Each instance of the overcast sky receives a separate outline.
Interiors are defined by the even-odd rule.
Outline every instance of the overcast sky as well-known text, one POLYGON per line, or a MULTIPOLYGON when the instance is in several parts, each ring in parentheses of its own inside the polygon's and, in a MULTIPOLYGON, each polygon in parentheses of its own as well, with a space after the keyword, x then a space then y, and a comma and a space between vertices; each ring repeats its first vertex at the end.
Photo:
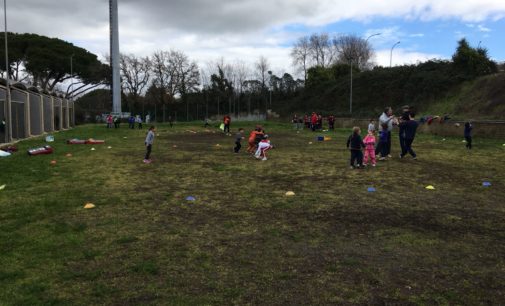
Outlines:
MULTIPOLYGON (((398 41, 402 41, 393 52, 393 64, 413 63, 431 58, 450 58, 455 49, 457 40, 465 36, 473 46, 480 44, 489 49, 491 57, 499 61, 505 60, 504 36, 505 30, 505 0, 363 0, 359 1, 325 0, 119 0, 120 49, 122 53, 131 53, 142 56, 151 55, 153 51, 175 49, 183 51, 202 66, 223 56, 228 63, 237 59, 252 63, 261 55, 268 57, 275 74, 294 71, 289 55, 292 44, 299 37, 313 33, 345 34, 352 33, 365 38, 374 33, 382 34, 369 39, 376 51, 376 62, 381 65, 389 65, 391 46, 398 41)), ((7 0, 8 26, 9 31, 34 33, 63 39, 97 54, 101 58, 109 52, 109 11, 108 0, 7 0)))

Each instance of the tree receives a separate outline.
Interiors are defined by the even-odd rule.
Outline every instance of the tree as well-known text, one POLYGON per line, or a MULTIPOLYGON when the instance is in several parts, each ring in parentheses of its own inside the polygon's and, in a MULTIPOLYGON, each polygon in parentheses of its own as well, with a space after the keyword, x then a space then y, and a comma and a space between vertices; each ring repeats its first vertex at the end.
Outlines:
POLYGON ((479 76, 497 72, 497 64, 489 59, 487 49, 478 47, 479 48, 472 48, 465 38, 458 41, 458 46, 455 53, 452 57, 454 68, 459 77, 463 79, 473 79, 479 76))
MULTIPOLYGON (((38 86, 45 90, 53 91, 58 85, 72 78, 71 71, 71 60, 73 63, 73 71, 75 79, 74 85, 71 92, 67 91, 67 96, 75 96, 83 93, 101 85, 109 83, 110 69, 108 66, 98 61, 97 56, 84 49, 62 40, 28 33, 22 34, 12 33, 8 33, 8 37, 10 42, 9 49, 9 66, 8 68, 10 77, 16 80, 29 80, 33 86, 38 86)), ((4 63, 0 63, 0 69, 5 72, 6 68, 4 63)), ((4 58, 4 48, 0 48, 0 56, 4 58)), ((3 43, 3 32, 0 39, 3 43)))
POLYGON ((310 61, 311 49, 309 39, 306 35, 303 37, 299 38, 291 50, 291 54, 293 65, 303 72, 304 80, 305 82, 307 79, 307 71, 310 65, 310 61))
MULTIPOLYGON (((130 112, 133 112, 133 105, 138 102, 139 98, 148 84, 149 84, 151 65, 149 58, 139 58, 132 54, 128 55, 121 54, 120 59, 120 65, 123 87, 130 97, 131 97, 128 102, 130 112)), ((144 104, 142 104, 142 112, 144 115, 144 104)))
POLYGON ((335 49, 338 50, 338 62, 344 64, 350 64, 351 62, 361 70, 369 67, 369 62, 373 57, 374 53, 372 48, 370 44, 365 40, 355 35, 345 35, 341 36, 332 38, 332 43, 335 49))
POLYGON ((325 68, 333 63, 335 56, 335 50, 332 48, 333 46, 330 41, 328 34, 324 33, 320 34, 313 33, 309 38, 310 48, 310 54, 313 60, 315 65, 325 68))

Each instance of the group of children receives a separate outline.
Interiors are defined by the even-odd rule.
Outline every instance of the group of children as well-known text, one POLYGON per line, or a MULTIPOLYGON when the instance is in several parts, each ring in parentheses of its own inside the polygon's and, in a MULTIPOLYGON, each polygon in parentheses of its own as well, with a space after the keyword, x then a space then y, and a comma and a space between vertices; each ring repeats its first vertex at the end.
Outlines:
MULTIPOLYGON (((323 119, 324 119, 322 115, 315 112, 313 112, 310 116, 306 114, 303 119, 306 128, 313 130, 311 131, 322 130, 323 128, 323 119)), ((333 130, 334 128, 335 120, 335 116, 331 115, 330 115, 326 117, 328 124, 329 130, 333 130)), ((295 120, 299 122, 303 121, 300 118, 299 120, 296 114, 291 122, 295 123, 295 120)))
POLYGON ((354 127, 353 132, 349 137, 347 141, 347 146, 350 150, 351 154, 350 165, 351 168, 359 168, 367 166, 369 159, 374 167, 376 164, 376 157, 380 157, 379 160, 384 160, 388 157, 391 157, 390 153, 391 141, 391 130, 393 125, 398 125, 399 129, 399 139, 401 150, 400 159, 404 158, 409 153, 414 160, 418 158, 412 146, 419 123, 415 119, 415 112, 409 107, 404 107, 402 116, 399 119, 394 117, 392 114, 391 108, 387 108, 381 116, 379 120, 379 142, 376 144, 374 119, 371 119, 368 128, 368 134, 363 140, 360 135, 361 132, 359 127, 354 127), (365 154, 364 159, 362 151, 365 148, 365 154))
MULTIPOLYGON (((253 155, 258 159, 265 161, 267 160, 267 154, 266 156, 267 151, 274 147, 271 144, 268 136, 260 125, 257 125, 255 129, 249 134, 247 152, 253 155)), ((244 129, 240 128, 236 136, 236 140, 235 144, 236 144, 234 152, 238 154, 241 147, 240 141, 245 138, 243 137, 244 129)))

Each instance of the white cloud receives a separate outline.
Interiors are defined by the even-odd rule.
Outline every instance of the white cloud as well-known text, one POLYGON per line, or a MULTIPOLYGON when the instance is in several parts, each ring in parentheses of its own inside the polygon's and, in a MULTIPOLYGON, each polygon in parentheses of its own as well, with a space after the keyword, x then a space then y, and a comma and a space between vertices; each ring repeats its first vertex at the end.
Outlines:
MULTIPOLYGON (((120 46, 123 53, 133 53, 144 56, 161 49, 175 49, 182 50, 202 64, 207 60, 221 57, 238 58, 252 62, 263 54, 276 66, 290 72, 289 46, 294 39, 307 33, 282 30, 288 25, 299 24, 301 28, 322 26, 344 20, 369 21, 375 17, 427 21, 457 19, 482 32, 488 33, 491 29, 484 26, 483 21, 505 18, 505 0, 418 0, 414 1, 396 0, 381 1, 377 0, 350 1, 336 0, 149 0, 119 0, 120 26, 120 46)), ((24 0, 8 2, 9 30, 19 32, 29 32, 65 39, 85 48, 100 56, 108 54, 108 0, 71 1, 65 0, 24 0)), ((368 30, 368 35, 381 32, 380 36, 371 39, 372 45, 384 47, 401 40, 404 47, 409 38, 422 37, 423 33, 407 33, 397 26, 387 28, 368 30)), ((397 63, 423 58, 423 53, 399 53, 397 63)), ((464 33, 456 33, 459 39, 464 33)))
POLYGON ((490 32, 493 31, 489 28, 488 28, 481 24, 478 25, 478 30, 481 32, 490 32))
POLYGON ((438 54, 432 54, 417 52, 415 52, 400 48, 395 48, 391 58, 391 50, 382 49, 376 52, 376 61, 379 66, 389 67, 390 63, 390 59, 392 59, 392 66, 396 66, 404 64, 414 64, 432 59, 444 59, 444 57, 438 54))

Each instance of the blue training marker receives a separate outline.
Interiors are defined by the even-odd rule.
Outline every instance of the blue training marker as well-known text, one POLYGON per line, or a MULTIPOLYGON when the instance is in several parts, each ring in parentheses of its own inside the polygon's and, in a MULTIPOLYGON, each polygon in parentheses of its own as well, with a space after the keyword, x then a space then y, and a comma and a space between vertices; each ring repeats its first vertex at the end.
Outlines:
POLYGON ((491 183, 489 182, 484 182, 481 184, 485 187, 490 187, 491 185, 491 183))
POLYGON ((186 199, 186 201, 196 201, 196 198, 192 196, 188 196, 186 199))
POLYGON ((370 187, 366 190, 369 192, 376 192, 376 189, 374 187, 370 187))

